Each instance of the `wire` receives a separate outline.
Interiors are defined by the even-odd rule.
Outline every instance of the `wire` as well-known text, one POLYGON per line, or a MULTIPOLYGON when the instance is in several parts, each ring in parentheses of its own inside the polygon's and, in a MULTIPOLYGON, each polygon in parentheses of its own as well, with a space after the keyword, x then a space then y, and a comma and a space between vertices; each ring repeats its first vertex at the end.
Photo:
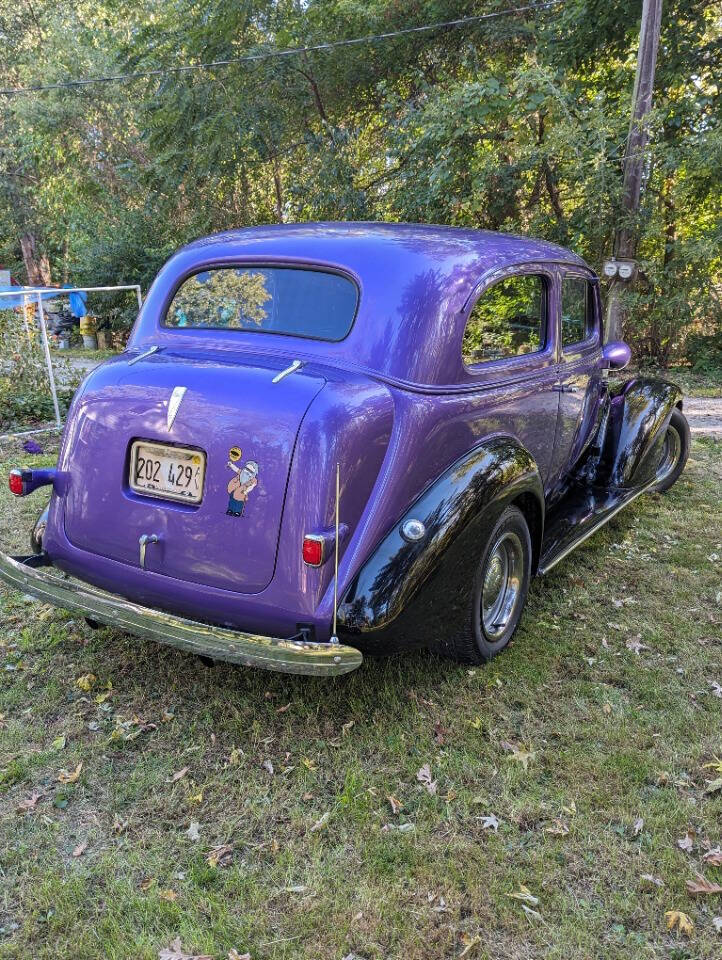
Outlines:
POLYGON ((51 84, 19 88, 0 89, 0 96, 14 96, 96 84, 121 82, 202 70, 210 70, 245 63, 287 57, 388 40, 402 36, 486 21, 514 14, 542 10, 565 3, 567 0, 545 0, 539 2, 478 15, 402 29, 385 33, 298 47, 268 51, 261 53, 197 64, 189 64, 173 67, 123 74, 90 77, 51 84))

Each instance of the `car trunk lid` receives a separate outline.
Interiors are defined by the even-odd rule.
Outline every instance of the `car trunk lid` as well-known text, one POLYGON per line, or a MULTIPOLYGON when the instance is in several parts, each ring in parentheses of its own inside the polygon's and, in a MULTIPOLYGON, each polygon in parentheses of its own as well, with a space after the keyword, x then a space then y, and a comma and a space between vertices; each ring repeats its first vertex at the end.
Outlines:
POLYGON ((64 519, 66 534, 74 546, 130 565, 141 566, 139 539, 156 536, 145 547, 145 568, 175 578, 246 593, 261 592, 273 578, 288 477, 299 427, 312 401, 325 384, 324 378, 300 370, 274 384, 273 378, 287 365, 285 358, 238 358, 232 360, 164 351, 130 365, 124 357, 105 365, 92 374, 69 424, 68 461, 64 466, 68 479, 64 519), (137 440, 190 448, 206 456, 203 496, 198 505, 144 495, 130 489, 129 478, 132 445, 137 440), (229 482, 238 476, 241 482, 253 476, 253 466, 240 476, 239 472, 251 462, 257 465, 257 475, 239 516, 239 501, 229 493, 229 482), (171 425, 168 412, 173 390, 183 386, 182 397, 171 425))

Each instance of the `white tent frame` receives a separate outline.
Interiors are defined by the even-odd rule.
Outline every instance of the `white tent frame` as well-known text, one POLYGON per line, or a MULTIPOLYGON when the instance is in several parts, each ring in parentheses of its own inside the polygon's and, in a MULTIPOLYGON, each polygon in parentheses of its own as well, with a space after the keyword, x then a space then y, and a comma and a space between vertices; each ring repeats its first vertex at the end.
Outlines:
MULTIPOLYGON (((0 297, 13 297, 24 296, 26 305, 33 296, 37 296, 38 313, 41 329, 43 346, 48 374, 49 385, 53 401, 56 424, 52 427, 48 427, 22 431, 1 435, 0 439, 12 437, 25 436, 55 430, 62 431, 62 420, 59 407, 55 378, 53 370, 43 303, 43 297, 54 299, 59 296, 80 292, 103 292, 132 290, 136 292, 139 311, 142 306, 142 294, 140 285, 126 285, 83 287, 41 288, 20 289, 16 292, 12 291, 0 291, 0 297), (48 297, 48 292, 52 292, 52 298, 48 297)), ((24 313, 24 321, 29 334, 26 317, 24 313)), ((0 310, 3 305, 0 301, 0 310)))

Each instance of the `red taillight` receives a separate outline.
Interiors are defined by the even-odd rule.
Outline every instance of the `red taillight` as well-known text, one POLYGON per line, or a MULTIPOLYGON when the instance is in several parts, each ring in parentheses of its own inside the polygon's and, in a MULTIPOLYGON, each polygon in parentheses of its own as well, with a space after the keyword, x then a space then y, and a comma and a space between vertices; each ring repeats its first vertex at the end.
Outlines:
POLYGON ((319 566, 323 563, 324 544, 321 538, 310 536, 304 538, 302 551, 303 561, 308 565, 315 566, 319 566))
POLYGON ((17 496, 24 496, 24 483, 22 473, 20 470, 15 469, 10 471, 9 478, 9 488, 12 493, 17 496))

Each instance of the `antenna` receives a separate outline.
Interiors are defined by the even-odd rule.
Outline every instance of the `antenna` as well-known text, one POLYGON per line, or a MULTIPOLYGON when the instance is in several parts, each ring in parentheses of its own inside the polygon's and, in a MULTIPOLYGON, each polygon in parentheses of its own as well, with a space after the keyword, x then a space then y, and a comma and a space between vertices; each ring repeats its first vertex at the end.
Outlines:
POLYGON ((335 515, 335 551, 334 574, 334 592, 333 615, 333 628, 332 635, 330 639, 330 643, 338 643, 337 630, 338 581, 339 551, 339 512, 340 490, 340 467, 337 462, 336 477, 336 492, 335 515))

